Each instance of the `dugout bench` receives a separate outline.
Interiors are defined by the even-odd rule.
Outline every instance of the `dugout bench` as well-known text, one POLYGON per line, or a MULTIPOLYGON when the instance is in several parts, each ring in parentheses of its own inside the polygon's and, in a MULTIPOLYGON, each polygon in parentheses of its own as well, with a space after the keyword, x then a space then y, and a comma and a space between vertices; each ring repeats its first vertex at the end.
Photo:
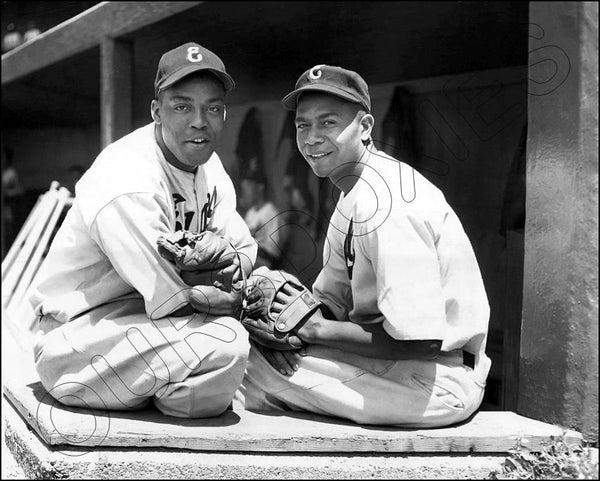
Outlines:
POLYGON ((304 413, 254 413, 246 411, 227 411, 219 417, 207 419, 180 419, 166 416, 151 406, 134 412, 89 410, 67 407, 54 400, 41 385, 33 365, 31 342, 36 327, 32 309, 26 300, 49 245, 73 199, 68 190, 53 181, 49 191, 41 195, 2 263, 3 415, 5 442, 28 477, 35 479, 90 478, 126 479, 131 478, 230 478, 260 479, 279 478, 428 478, 445 479, 484 478, 493 470, 499 471, 506 455, 519 439, 536 452, 553 436, 564 435, 568 443, 582 445, 582 434, 508 412, 480 411, 463 423, 441 429, 406 429, 359 425, 338 419, 304 413))

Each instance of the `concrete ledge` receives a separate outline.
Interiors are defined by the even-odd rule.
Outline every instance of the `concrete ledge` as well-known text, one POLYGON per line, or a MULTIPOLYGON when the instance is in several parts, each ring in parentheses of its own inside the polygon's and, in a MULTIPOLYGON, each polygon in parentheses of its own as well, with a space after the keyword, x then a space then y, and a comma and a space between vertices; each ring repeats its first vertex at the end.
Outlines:
POLYGON ((3 399, 3 412, 6 429, 5 434, 6 444, 28 477, 32 479, 256 479, 364 479, 368 478, 391 479, 483 479, 493 470, 500 471, 504 458, 503 454, 459 454, 451 455, 444 453, 436 455, 382 453, 378 454, 347 454, 335 453, 301 454, 219 452, 193 451, 176 449, 88 448, 80 448, 69 446, 49 446, 33 431, 28 426, 9 402, 3 399))

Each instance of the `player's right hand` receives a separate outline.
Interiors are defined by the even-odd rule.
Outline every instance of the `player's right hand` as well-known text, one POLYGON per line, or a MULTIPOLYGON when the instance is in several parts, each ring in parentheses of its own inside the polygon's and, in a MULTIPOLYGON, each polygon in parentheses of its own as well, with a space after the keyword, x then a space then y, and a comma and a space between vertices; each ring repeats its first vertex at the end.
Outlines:
POLYGON ((211 315, 220 316, 225 315, 237 318, 240 317, 242 307, 241 282, 239 282, 228 291, 213 286, 197 285, 190 288, 189 301, 196 311, 202 312, 211 315))
POLYGON ((222 269, 210 270, 182 270, 180 275, 182 279, 187 285, 194 286, 200 285, 207 286, 213 286, 225 291, 230 291, 237 282, 241 280, 241 268, 238 263, 232 263, 231 265, 222 269))
POLYGON ((304 348, 291 351, 292 350, 285 351, 273 350, 255 342, 250 343, 262 354, 272 367, 282 374, 288 376, 290 376, 298 370, 298 364, 301 358, 307 354, 304 348))

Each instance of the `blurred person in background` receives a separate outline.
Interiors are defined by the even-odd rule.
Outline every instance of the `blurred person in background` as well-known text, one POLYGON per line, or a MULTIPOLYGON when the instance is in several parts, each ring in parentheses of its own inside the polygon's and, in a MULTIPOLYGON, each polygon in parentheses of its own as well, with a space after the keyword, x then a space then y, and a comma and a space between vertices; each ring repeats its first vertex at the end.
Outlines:
POLYGON ((27 29, 25 33, 23 38, 24 42, 27 42, 38 36, 42 33, 40 29, 36 27, 35 21, 31 20, 30 20, 27 25, 27 29))
POLYGON ((282 222, 281 215, 273 203, 268 199, 266 194, 267 184, 266 178, 257 173, 242 179, 241 185, 240 207, 246 211, 244 219, 251 233, 258 245, 257 258, 254 267, 266 266, 272 269, 279 265, 281 253, 281 226, 282 222))
POLYGON ((67 169, 63 183, 61 184, 70 191, 73 196, 75 195, 75 186, 77 182, 85 172, 86 169, 80 164, 76 164, 71 166, 67 169))
POLYGON ((2 41, 2 52, 4 53, 14 49, 23 43, 23 38, 20 32, 16 31, 14 23, 8 23, 5 34, 2 41))
POLYGON ((13 164, 14 152, 10 147, 4 146, 2 150, 2 213, 3 235, 3 256, 5 248, 6 250, 14 240, 23 221, 22 209, 24 190, 17 171, 13 164))

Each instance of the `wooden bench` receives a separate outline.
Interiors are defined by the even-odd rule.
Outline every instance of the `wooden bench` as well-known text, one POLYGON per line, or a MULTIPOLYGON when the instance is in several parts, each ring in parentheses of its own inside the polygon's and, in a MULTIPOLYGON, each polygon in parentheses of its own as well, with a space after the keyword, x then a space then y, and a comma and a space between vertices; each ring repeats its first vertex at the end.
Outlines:
POLYGON ((406 471, 411 464, 416 477, 456 478, 466 474, 479 477, 483 471, 471 471, 453 459, 457 456, 475 462, 473 456, 488 460, 486 468, 499 467, 505 454, 521 439, 533 451, 540 450, 550 437, 565 434, 567 442, 581 445, 583 441, 579 433, 508 412, 480 411, 465 423, 440 429, 405 429, 376 426, 363 426, 337 419, 305 413, 255 413, 244 411, 229 411, 216 418, 191 420, 168 417, 151 407, 136 412, 96 411, 67 407, 55 401, 41 385, 33 364, 31 342, 34 327, 31 308, 23 305, 60 218, 70 204, 69 192, 53 184, 52 188, 40 198, 2 264, 2 307, 7 316, 3 316, 3 391, 8 413, 4 417, 7 428, 6 441, 28 476, 46 477, 139 477, 140 471, 152 476, 177 478, 177 470, 185 470, 183 477, 270 477, 266 466, 279 466, 279 477, 364 477, 376 471, 383 477, 408 477, 413 471, 406 471), (437 466, 434 477, 422 474, 437 466))
POLYGON ((71 205, 73 199, 69 190, 60 186, 59 182, 53 181, 49 190, 40 196, 37 201, 3 260, 1 265, 2 275, 2 305, 3 315, 19 322, 12 323, 21 327, 25 327, 26 332, 32 330, 34 318, 32 309, 27 299, 30 293, 30 287, 35 280, 38 271, 60 222, 71 205))

